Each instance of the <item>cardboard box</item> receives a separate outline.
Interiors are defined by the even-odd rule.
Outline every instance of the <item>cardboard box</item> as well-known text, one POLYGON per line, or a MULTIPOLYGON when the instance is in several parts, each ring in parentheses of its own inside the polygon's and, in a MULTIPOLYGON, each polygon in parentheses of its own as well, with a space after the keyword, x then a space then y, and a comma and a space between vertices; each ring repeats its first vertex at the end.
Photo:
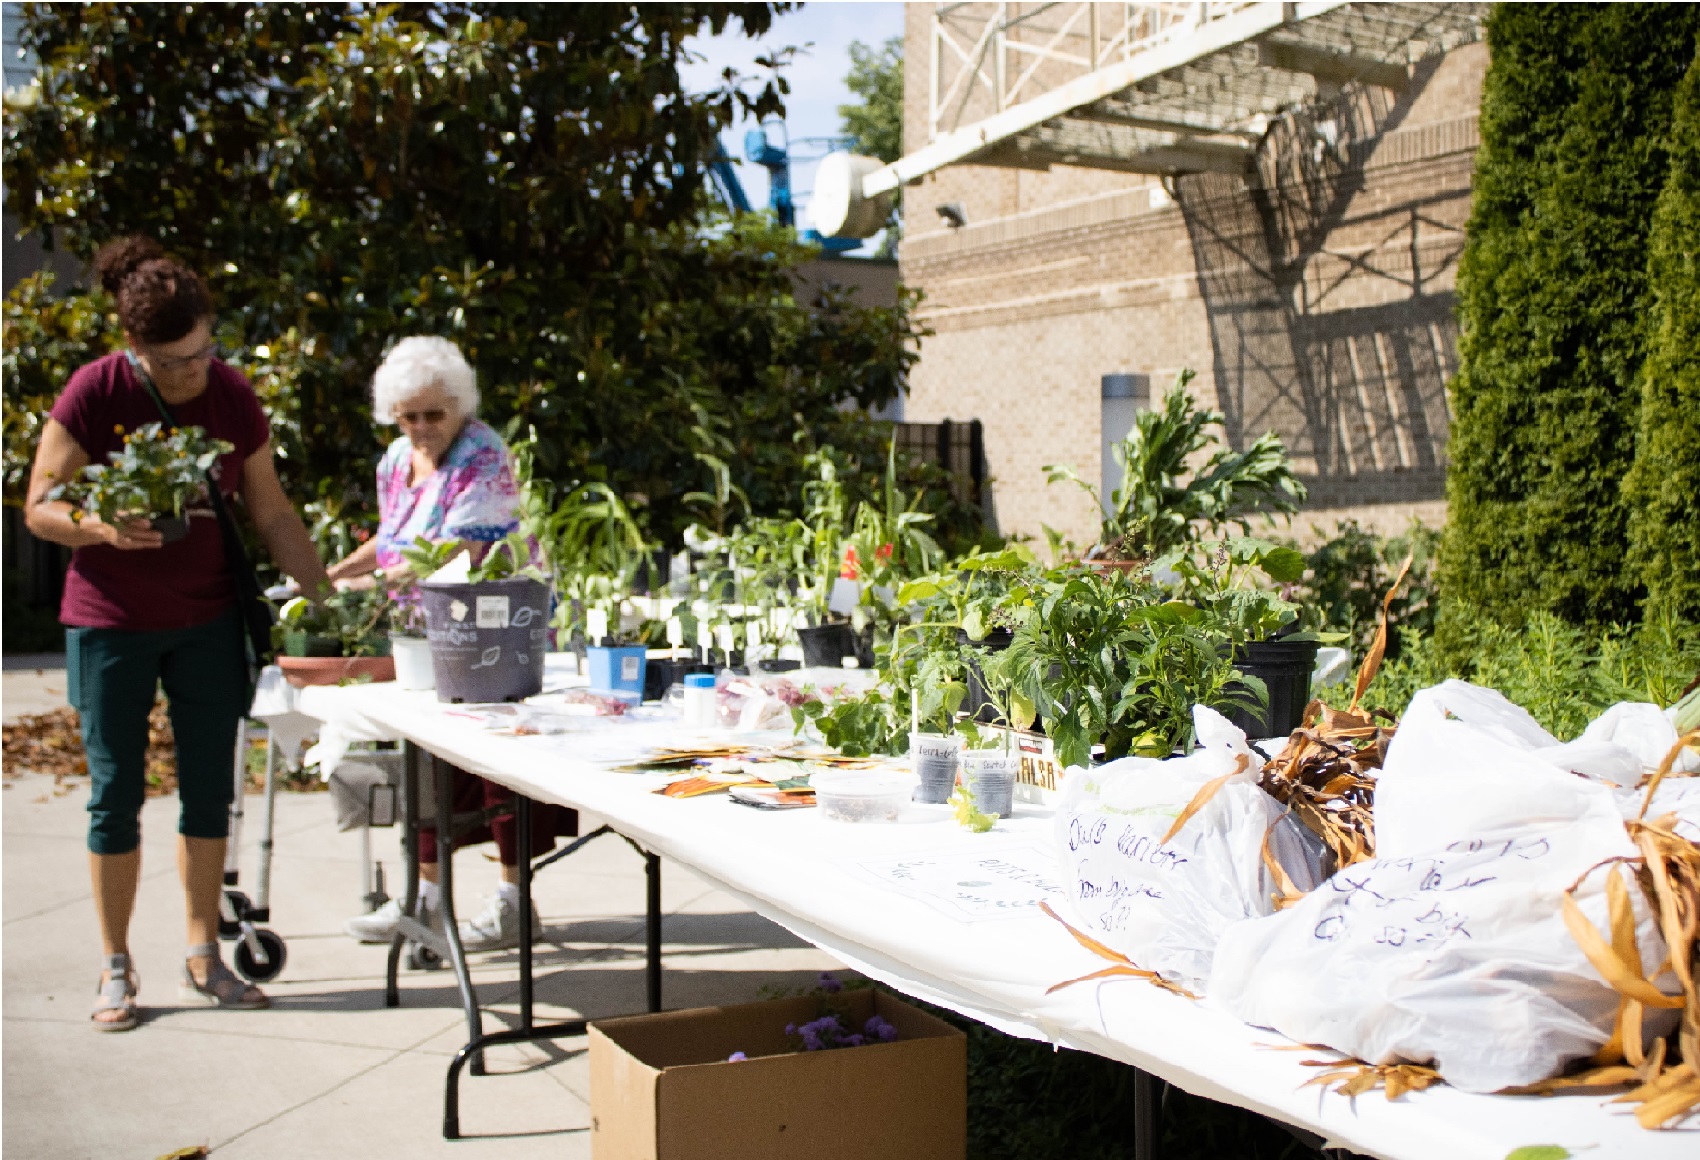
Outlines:
POLYGON ((896 1042, 810 1052, 792 1052, 783 1028, 813 1020, 822 1013, 819 996, 601 1020, 589 1025, 592 1153, 595 1160, 957 1160, 966 1151, 966 1038, 959 1030, 880 991, 846 991, 830 998, 854 1032, 875 1012, 899 1029, 896 1042), (725 1062, 740 1050, 748 1060, 725 1062))

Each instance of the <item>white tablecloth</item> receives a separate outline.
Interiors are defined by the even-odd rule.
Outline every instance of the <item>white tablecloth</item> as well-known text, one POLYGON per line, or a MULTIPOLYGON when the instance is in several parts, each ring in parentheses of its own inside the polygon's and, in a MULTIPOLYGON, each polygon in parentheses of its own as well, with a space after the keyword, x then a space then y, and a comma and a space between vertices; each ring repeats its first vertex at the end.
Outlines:
POLYGON ((912 807, 899 825, 848 825, 829 822, 816 810, 764 812, 733 804, 724 794, 679 800, 653 794, 662 777, 608 771, 652 745, 705 739, 668 720, 581 719, 565 734, 517 737, 493 733, 424 694, 372 685, 313 690, 311 713, 353 730, 384 730, 535 799, 596 812, 643 846, 687 865, 754 909, 873 978, 1011 1033, 1093 1052, 1141 1067, 1193 1093, 1250 1109, 1317 1132, 1334 1144, 1392 1159, 1500 1160, 1521 1145, 1557 1144, 1580 1156, 1691 1159, 1700 1153, 1700 1131, 1648 1132, 1639 1127, 1626 1108, 1596 1094, 1553 1098, 1477 1096, 1442 1086, 1389 1102, 1378 1092, 1350 1100, 1303 1084, 1318 1072, 1301 1062, 1323 1054, 1273 1049, 1288 1043, 1275 1033, 1250 1028, 1203 1001, 1190 1001, 1129 978, 1077 986, 1047 996, 1048 986, 1107 966, 1036 909, 1048 855, 1049 811, 1025 804, 988 834, 976 836, 956 826, 944 807, 912 807))

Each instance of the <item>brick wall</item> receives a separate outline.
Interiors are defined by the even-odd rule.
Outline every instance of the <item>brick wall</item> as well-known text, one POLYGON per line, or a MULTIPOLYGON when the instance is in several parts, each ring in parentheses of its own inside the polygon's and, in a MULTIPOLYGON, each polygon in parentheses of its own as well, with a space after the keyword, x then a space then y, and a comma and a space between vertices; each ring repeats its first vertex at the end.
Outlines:
MULTIPOLYGON (((1272 129, 1260 155, 1261 192, 1232 177, 1184 178, 1166 190, 1158 179, 1060 166, 1044 172, 962 164, 940 170, 905 191, 906 234, 900 252, 904 282, 925 291, 924 318, 936 333, 924 343, 904 415, 914 421, 981 418, 995 510, 1003 531, 1040 537, 1047 524, 1085 543, 1096 533, 1096 515, 1078 490, 1044 485, 1043 465, 1067 462, 1088 480, 1101 476, 1100 375, 1120 371, 1147 372, 1159 391, 1185 366, 1199 372, 1193 388, 1202 401, 1226 411, 1236 444, 1274 428, 1287 441, 1312 486, 1313 502, 1293 531, 1346 514, 1394 531, 1412 517, 1441 520, 1447 417, 1444 383, 1457 366, 1451 292, 1469 204, 1477 109, 1487 49, 1475 44, 1424 67, 1403 95, 1351 90, 1333 106, 1290 118, 1272 129), (1316 123, 1330 116, 1345 133, 1339 148, 1315 150, 1316 123), (933 207, 959 203, 968 224, 950 230, 933 207)), ((905 148, 926 143, 930 5, 907 8, 905 148)))

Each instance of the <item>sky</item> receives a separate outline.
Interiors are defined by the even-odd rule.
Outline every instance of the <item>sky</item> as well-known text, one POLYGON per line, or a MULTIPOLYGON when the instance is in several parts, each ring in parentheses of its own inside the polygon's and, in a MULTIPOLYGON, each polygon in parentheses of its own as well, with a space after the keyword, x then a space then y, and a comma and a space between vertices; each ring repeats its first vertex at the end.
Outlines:
MULTIPOLYGON (((753 60, 777 48, 793 45, 800 50, 784 73, 793 89, 786 99, 786 129, 793 142, 801 138, 837 136, 840 132, 838 106, 852 100, 844 80, 850 69, 849 44, 857 40, 872 46, 903 34, 904 6, 901 2, 806 2, 800 9, 778 16, 767 36, 752 41, 733 28, 718 38, 698 38, 691 47, 703 59, 685 70, 686 85, 699 91, 717 86, 721 72, 728 66, 753 77, 764 73, 753 60)), ((737 172, 748 196, 757 207, 765 206, 768 194, 767 172, 761 167, 740 161, 737 172)), ((811 225, 806 208, 808 191, 812 189, 812 163, 792 166, 792 186, 799 209, 799 228, 811 225)), ((736 159, 743 158, 743 137, 750 124, 742 123, 722 134, 726 150, 736 159)), ((801 145, 797 152, 824 153, 824 145, 801 145)), ((879 243, 876 237, 864 245, 862 252, 872 253, 879 243)))

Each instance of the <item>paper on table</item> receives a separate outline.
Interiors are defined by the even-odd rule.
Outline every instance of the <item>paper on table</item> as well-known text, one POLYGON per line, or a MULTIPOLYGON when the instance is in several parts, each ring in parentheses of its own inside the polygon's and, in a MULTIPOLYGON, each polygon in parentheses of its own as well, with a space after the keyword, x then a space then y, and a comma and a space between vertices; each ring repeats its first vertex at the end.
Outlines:
POLYGON ((843 861, 840 865, 865 879, 924 902, 959 922, 1031 917, 1043 901, 1055 906, 1063 902, 1056 859, 1049 850, 1032 843, 999 845, 875 859, 843 861))

